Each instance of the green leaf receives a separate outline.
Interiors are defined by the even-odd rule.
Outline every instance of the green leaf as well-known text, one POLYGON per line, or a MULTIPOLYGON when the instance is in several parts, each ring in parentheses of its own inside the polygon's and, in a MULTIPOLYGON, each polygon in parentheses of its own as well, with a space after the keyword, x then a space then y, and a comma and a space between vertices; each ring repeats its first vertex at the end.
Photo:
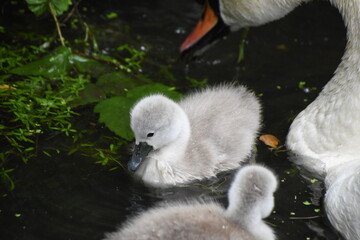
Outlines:
POLYGON ((62 14, 63 12, 67 11, 69 7, 71 4, 71 0, 26 0, 27 3, 29 8, 34 14, 38 16, 42 14, 48 9, 49 5, 49 3, 51 3, 55 11, 55 14, 58 16, 62 14))
POLYGON ((92 83, 89 83, 85 85, 85 89, 79 93, 79 97, 78 97, 71 102, 70 105, 72 107, 76 107, 92 103, 94 103, 98 102, 103 99, 106 95, 103 89, 98 87, 97 85, 92 83))
POLYGON ((129 112, 135 100, 126 98, 126 97, 119 96, 115 97, 101 101, 100 103, 95 106, 94 112, 99 113, 100 115, 99 121, 104 123, 110 130, 114 132, 121 137, 129 141, 133 139, 133 134, 130 128, 130 119, 129 112))
POLYGON ((27 3, 29 8, 34 14, 38 16, 42 14, 47 10, 48 6, 48 4, 49 0, 26 0, 27 3))
POLYGON ((113 19, 118 17, 118 14, 114 12, 110 12, 112 13, 109 13, 105 16, 109 19, 113 19))
POLYGON ((112 67, 107 64, 91 59, 87 58, 74 54, 72 54, 69 59, 70 63, 75 66, 78 71, 82 73, 89 73, 92 77, 97 78, 101 76, 101 75, 112 71, 112 67))
POLYGON ((319 181, 318 180, 314 178, 310 180, 311 183, 315 183, 319 181))
POLYGON ((42 151, 46 156, 51 157, 52 157, 50 153, 46 151, 42 151))
POLYGON ((69 48, 64 47, 60 46, 55 51, 48 55, 47 55, 39 60, 32 62, 28 64, 11 70, 10 73, 21 75, 27 75, 25 76, 31 75, 42 76, 52 78, 60 77, 61 75, 65 75, 70 67, 70 63, 69 59, 71 52, 69 48))
POLYGON ((306 82, 304 81, 299 81, 298 86, 300 89, 304 89, 306 84, 306 82))
POLYGON ((133 77, 133 76, 122 71, 118 71, 116 72, 108 73, 101 76, 98 80, 96 84, 91 83, 86 85, 85 89, 80 92, 79 96, 76 100, 72 102, 72 106, 78 106, 87 104, 97 102, 104 99, 104 98, 109 97, 125 95, 125 90, 133 88, 143 83, 143 81, 133 77))
POLYGON ((96 84, 97 86, 102 88, 107 95, 108 96, 112 96, 121 95, 125 93, 125 89, 131 89, 139 86, 144 83, 140 80, 140 81, 129 74, 122 71, 118 71, 114 72, 102 75, 98 80, 96 84))
POLYGON ((186 80, 191 83, 192 87, 204 87, 208 81, 208 78, 204 78, 204 79, 200 81, 195 79, 196 78, 186 77, 186 80))
POLYGON ((58 16, 62 14, 63 12, 67 11, 69 7, 71 4, 71 0, 50 0, 50 2, 53 6, 56 14, 58 16))

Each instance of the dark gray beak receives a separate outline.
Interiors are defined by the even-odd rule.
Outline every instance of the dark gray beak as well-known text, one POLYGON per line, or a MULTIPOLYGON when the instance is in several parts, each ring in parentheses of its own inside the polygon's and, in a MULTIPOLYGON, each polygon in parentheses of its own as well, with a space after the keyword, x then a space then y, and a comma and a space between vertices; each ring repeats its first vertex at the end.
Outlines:
POLYGON ((151 146, 144 142, 140 142, 137 146, 136 144, 134 150, 131 160, 128 163, 128 167, 129 171, 136 171, 142 162, 153 148, 151 146))

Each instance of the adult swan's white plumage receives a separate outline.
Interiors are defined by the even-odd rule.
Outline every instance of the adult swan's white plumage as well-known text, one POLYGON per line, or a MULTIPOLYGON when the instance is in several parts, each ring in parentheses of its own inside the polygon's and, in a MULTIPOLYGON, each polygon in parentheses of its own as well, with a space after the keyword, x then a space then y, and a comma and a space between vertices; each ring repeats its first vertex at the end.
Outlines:
POLYGON ((360 240, 360 165, 360 159, 356 159, 337 166, 336 168, 332 168, 328 173, 326 179, 327 193, 326 191, 325 202, 326 211, 331 223, 343 234, 346 239, 351 240, 360 240))
MULTIPOLYGON (((348 239, 355 240, 360 239, 360 212, 359 208, 360 196, 360 181, 359 177, 360 155, 360 0, 329 0, 334 6, 338 8, 343 17, 347 30, 347 44, 344 56, 333 77, 326 85, 315 101, 299 114, 293 122, 287 137, 287 148, 300 157, 297 162, 310 170, 328 178, 326 184, 328 191, 326 195, 325 202, 329 217, 334 226, 348 239), (357 169, 350 171, 346 169, 357 169)), ((195 48, 207 41, 211 41, 211 34, 220 35, 225 32, 220 30, 221 23, 232 30, 236 30, 242 27, 257 26, 282 17, 306 0, 205 0, 205 6, 201 21, 181 46, 181 51, 186 52, 192 48, 195 48)))
POLYGON ((131 111, 131 127, 135 135, 136 143, 132 159, 129 163, 129 170, 136 170, 135 175, 148 184, 158 186, 173 185, 199 179, 212 177, 218 172, 235 168, 250 155, 260 123, 260 105, 254 94, 242 87, 237 87, 226 85, 212 88, 208 88, 190 95, 177 103, 162 95, 152 95, 144 98, 137 103, 131 111))
POLYGON ((229 200, 229 205, 226 210, 218 204, 214 203, 182 203, 170 204, 152 209, 128 221, 122 228, 115 232, 108 234, 104 240, 221 240, 225 239, 230 240, 274 240, 275 236, 271 229, 262 219, 270 215, 274 205, 274 201, 273 194, 277 186, 277 182, 273 173, 264 167, 255 165, 252 165, 241 168, 232 184, 228 194, 229 200))
POLYGON ((300 113, 292 123, 287 139, 287 146, 295 153, 316 159, 315 164, 309 161, 307 168, 314 168, 318 172, 322 171, 326 174, 332 167, 360 157, 360 49, 360 0, 332 0, 333 5, 338 7, 344 19, 347 29, 347 35, 348 41, 344 56, 333 77, 326 85, 315 101, 310 104, 307 108, 300 113))

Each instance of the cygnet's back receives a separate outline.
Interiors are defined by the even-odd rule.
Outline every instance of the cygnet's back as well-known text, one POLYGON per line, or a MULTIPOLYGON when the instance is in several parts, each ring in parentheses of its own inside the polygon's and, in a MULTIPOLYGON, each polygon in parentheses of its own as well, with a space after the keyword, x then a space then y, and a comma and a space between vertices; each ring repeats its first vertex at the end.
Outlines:
POLYGON ((239 171, 229 193, 229 199, 230 205, 226 211, 220 204, 212 203, 201 203, 195 202, 171 204, 160 207, 154 208, 137 217, 127 222, 122 228, 115 232, 108 234, 104 240, 186 240, 220 240, 224 239, 235 240, 274 240, 275 238, 270 228, 261 220, 269 215, 273 206, 273 193, 276 188, 276 179, 272 172, 261 166, 252 165, 245 167, 239 171))
POLYGON ((191 161, 191 168, 200 172, 206 169, 204 165, 210 166, 214 165, 216 169, 224 170, 238 167, 240 162, 244 161, 251 153, 252 148, 255 142, 261 120, 261 107, 256 97, 245 88, 240 86, 236 87, 229 85, 224 85, 219 87, 207 88, 184 98, 179 104, 183 108, 189 119, 192 132, 186 154, 188 156, 192 156, 186 159, 191 161), (206 159, 206 161, 192 161, 192 159, 206 159), (203 165, 200 167, 196 168, 197 165, 203 165))

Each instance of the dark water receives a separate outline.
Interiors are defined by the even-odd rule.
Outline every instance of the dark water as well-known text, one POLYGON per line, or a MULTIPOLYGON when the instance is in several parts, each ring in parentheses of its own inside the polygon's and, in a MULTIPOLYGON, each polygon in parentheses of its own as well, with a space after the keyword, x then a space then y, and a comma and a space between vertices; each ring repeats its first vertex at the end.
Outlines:
MULTIPOLYGON (((340 60, 345 46, 345 31, 340 14, 326 2, 313 2, 300 7, 283 19, 261 27, 250 29, 245 50, 245 60, 240 64, 236 63, 241 32, 232 34, 211 48, 201 57, 192 61, 183 61, 179 59, 178 48, 195 23, 201 8, 195 1, 156 0, 118 1, 105 0, 81 2, 91 10, 84 16, 85 20, 94 25, 100 47, 108 52, 128 39, 119 33, 127 24, 130 28, 130 37, 138 40, 133 44, 146 50, 148 58, 142 71, 160 82, 172 82, 179 86, 186 86, 186 77, 200 79, 209 78, 208 84, 232 81, 237 81, 247 86, 260 95, 264 110, 264 124, 261 134, 269 133, 278 137, 283 143, 292 118, 315 98, 326 82, 330 79, 340 60), (119 19, 107 20, 103 15, 113 11, 118 13, 119 19), (163 71, 159 71, 161 67, 172 72, 177 80, 173 80, 163 71), (299 89, 299 81, 305 81, 307 89, 299 89)), ((100 239, 105 232, 112 231, 134 213, 144 210, 162 200, 170 201, 190 197, 212 197, 226 205, 226 190, 231 176, 226 176, 224 184, 218 187, 225 177, 210 186, 197 186, 176 188, 165 190, 150 189, 136 182, 123 170, 110 171, 102 169, 91 160, 79 154, 74 156, 59 155, 50 160, 37 159, 19 169, 17 175, 22 176, 15 191, 0 199, 0 239, 100 239)), ((322 204, 321 182, 312 183, 297 172, 285 152, 273 153, 264 144, 258 142, 255 160, 274 169, 280 181, 280 187, 276 194, 275 212, 266 220, 274 227, 279 239, 340 239, 327 222, 322 204), (311 205, 304 204, 307 200, 311 205)), ((52 143, 56 145, 71 144, 54 139, 52 143)), ((129 156, 125 151, 121 158, 125 161, 129 156)))

